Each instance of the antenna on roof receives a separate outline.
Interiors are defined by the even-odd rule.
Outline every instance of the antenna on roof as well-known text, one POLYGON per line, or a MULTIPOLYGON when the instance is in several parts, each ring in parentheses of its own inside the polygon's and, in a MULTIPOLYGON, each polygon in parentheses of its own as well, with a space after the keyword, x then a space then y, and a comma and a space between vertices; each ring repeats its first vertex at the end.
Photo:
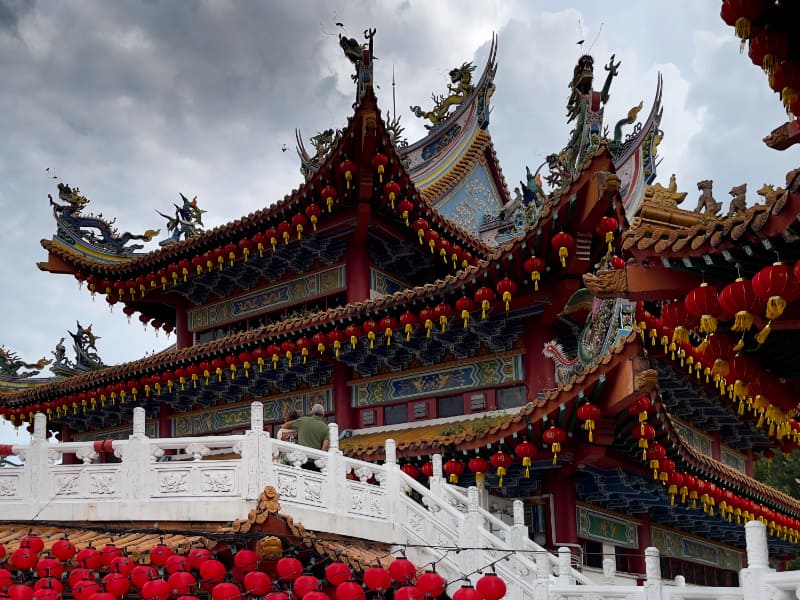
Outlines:
POLYGON ((584 34, 583 36, 582 26, 580 18, 578 20, 579 37, 581 38, 575 43, 580 46, 581 54, 583 54, 584 34))
POLYGON ((598 40, 602 32, 603 27, 605 22, 601 22, 601 24, 597 35, 589 48, 587 53, 590 53, 597 40, 598 40))
POLYGON ((392 114, 396 116, 396 106, 395 89, 396 85, 395 78, 395 70, 394 61, 393 59, 392 70, 392 104, 393 102, 392 114))

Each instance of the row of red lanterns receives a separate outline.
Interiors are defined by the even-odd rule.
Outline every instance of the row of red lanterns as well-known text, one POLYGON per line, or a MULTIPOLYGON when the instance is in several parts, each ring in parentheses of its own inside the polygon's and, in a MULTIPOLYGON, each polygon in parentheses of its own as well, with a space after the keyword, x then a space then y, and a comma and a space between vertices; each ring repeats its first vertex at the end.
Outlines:
MULTIPOLYGON (((29 535, 20 540, 20 547, 11 553, 8 565, 21 572, 35 573, 39 579, 31 585, 16 583, 11 571, 0 569, 0 593, 14 600, 59 600, 66 591, 62 579, 66 580, 68 589, 76 600, 115 600, 123 598, 134 589, 144 600, 167 600, 171 598, 187 598, 202 586, 213 600, 232 600, 245 594, 275 600, 288 600, 293 596, 308 600, 328 600, 330 596, 322 591, 324 585, 333 586, 335 600, 365 600, 365 589, 382 594, 395 587, 394 595, 409 600, 429 600, 445 594, 446 581, 435 572, 418 573, 417 567, 405 558, 394 559, 387 568, 375 567, 366 569, 363 574, 363 585, 353 580, 353 573, 345 563, 335 562, 325 567, 325 581, 304 573, 303 563, 295 557, 283 557, 274 564, 275 582, 266 571, 258 570, 260 558, 251 550, 240 550, 233 555, 231 576, 239 584, 228 581, 228 567, 217 559, 206 548, 194 548, 184 555, 174 553, 167 545, 159 544, 148 553, 150 565, 137 564, 118 547, 110 543, 98 550, 90 547, 79 550, 67 538, 54 542, 50 551, 54 558, 40 557, 45 545, 41 537, 29 535)), ((461 600, 500 600, 506 593, 505 583, 493 573, 479 578, 474 588, 465 585, 453 595, 461 600)), ((0 543, 0 562, 5 557, 6 549, 0 543)))

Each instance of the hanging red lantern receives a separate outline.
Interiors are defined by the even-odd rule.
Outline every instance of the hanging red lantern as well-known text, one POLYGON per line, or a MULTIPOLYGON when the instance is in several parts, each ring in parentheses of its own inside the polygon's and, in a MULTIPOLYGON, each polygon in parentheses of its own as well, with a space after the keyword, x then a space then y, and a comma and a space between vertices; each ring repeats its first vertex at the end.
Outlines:
POLYGON ((567 432, 562 428, 552 425, 551 427, 543 432, 543 441, 550 446, 553 453, 553 464, 555 465, 557 462, 558 453, 562 451, 562 444, 567 440, 567 432))
POLYGON ((350 581, 345 582, 341 583, 336 587, 335 594, 335 600, 365 600, 365 592, 360 584, 350 581))
POLYGON ((732 331, 744 333, 751 329, 754 319, 754 313, 759 312, 762 303, 756 295, 750 281, 740 277, 722 289, 718 298, 721 308, 727 313, 735 316, 734 324, 730 327, 732 331))
POLYGON ((165 564, 165 566, 167 573, 171 574, 184 571, 189 571, 191 567, 188 558, 182 555, 174 554, 168 558, 165 564))
POLYGON ((638 447, 642 449, 642 460, 646 460, 647 456, 647 449, 649 445, 649 442, 655 438, 655 430, 649 423, 644 423, 639 427, 633 427, 631 430, 631 434, 633 438, 638 440, 638 447))
POLYGON ((180 596, 190 594, 196 588, 197 584, 196 579, 192 573, 188 571, 176 571, 170 575, 167 582, 173 596, 180 596))
POLYGON ((118 573, 126 577, 130 575, 132 571, 137 565, 129 556, 120 556, 113 559, 109 565, 109 572, 118 573))
POLYGON ((300 353, 303 359, 303 364, 307 364, 307 358, 313 345, 312 340, 305 336, 300 338, 296 342, 296 348, 300 353))
POLYGON ((487 313, 491 307, 491 303, 495 298, 495 293, 490 287, 480 287, 474 294, 474 301, 481 306, 482 314, 482 319, 486 319, 487 313))
MULTIPOLYGON (((326 186, 321 190, 320 194, 327 208, 328 213, 331 213, 333 205, 337 197, 337 190, 332 186, 326 186)), ((349 188, 349 180, 348 182, 348 190, 349 188)))
POLYGON ((444 593, 446 584, 445 580, 436 572, 427 572, 420 575, 415 582, 415 586, 423 593, 426 598, 436 598, 440 596, 444 593))
POLYGON ((450 459, 444 463, 443 468, 444 472, 448 475, 448 481, 452 484, 457 484, 459 476, 463 474, 465 469, 464 464, 455 459, 450 459))
POLYGON ((772 265, 765 267, 754 276, 752 280, 753 291, 758 298, 766 303, 765 316, 769 321, 761 331, 755 336, 760 345, 764 343, 771 330, 771 321, 780 317, 784 311, 787 303, 786 296, 791 295, 794 284, 791 276, 789 267, 783 263, 777 262, 772 265))
POLYGON ((434 466, 432 462, 428 460, 421 468, 421 470, 422 474, 429 478, 433 476, 434 472, 434 466))
POLYGON ((660 461, 666 457, 666 449, 659 443, 655 442, 650 445, 646 453, 646 457, 649 462, 649 466, 653 471, 653 479, 658 480, 658 472, 660 465, 660 461))
POLYGON ((596 427, 597 422, 601 416, 601 409, 597 406, 589 402, 588 402, 578 407, 577 415, 580 420, 584 422, 583 428, 588 432, 588 439, 590 443, 593 442, 593 433, 596 427))
POLYGON ((363 578, 364 585, 371 590, 382 594, 391 588, 392 580, 391 576, 388 570, 380 567, 372 567, 364 571, 363 578))
POLYGON ((302 234, 305 229, 307 225, 307 218, 302 214, 298 213, 293 215, 291 221, 293 227, 296 232, 298 241, 302 239, 302 234))
POLYGON ((630 405, 627 412, 631 415, 638 415, 638 420, 641 425, 639 430, 642 430, 646 421, 647 421, 649 414, 648 412, 651 406, 651 400, 649 395, 642 395, 630 405))
POLYGON ((484 474, 489 470, 489 463, 483 458, 479 456, 469 460, 467 466, 471 472, 475 473, 476 485, 480 490, 483 486, 484 474))
POLYGON ((100 550, 102 565, 109 566, 114 559, 118 557, 123 556, 123 550, 112 543, 108 543, 103 546, 100 550))
MULTIPOLYGON (((51 547, 51 554, 56 558, 62 561, 67 561, 72 559, 77 552, 76 547, 67 538, 61 539, 54 542, 51 547)), ((0 550, 0 559, 3 559, 4 553, 0 550)))
POLYGON ((545 271, 546 265, 544 259, 532 255, 531 257, 527 258, 523 264, 525 271, 531 274, 531 279, 534 283, 535 292, 539 290, 539 282, 541 279, 541 273, 545 271))
POLYGON ((102 564, 102 557, 96 548, 88 547, 78 552, 75 558, 79 566, 93 571, 97 570, 102 564))
POLYGON ((618 228, 619 224, 616 218, 609 216, 601 218, 596 228, 597 234, 604 239, 607 244, 609 254, 613 249, 613 245, 614 235, 618 228))
POLYGON ((94 575, 88 569, 82 568, 73 568, 69 573, 67 578, 67 582, 70 588, 74 588, 76 584, 80 581, 85 580, 89 580, 94 581, 94 575))
POLYGON ((538 452, 535 446, 531 442, 524 440, 515 446, 514 451, 516 456, 521 459, 523 467, 525 467, 525 477, 529 479, 530 473, 530 467, 532 464, 533 459, 537 457, 538 452))
POLYGON ((510 301, 512 297, 517 291, 517 286, 515 282, 506 276, 505 278, 499 281, 497 285, 497 290, 505 304, 506 311, 508 312, 510 307, 510 301))
POLYGON ((417 232, 420 244, 423 244, 423 242, 426 232, 429 228, 429 224, 427 220, 423 218, 418 218, 414 223, 414 228, 417 232))
POLYGON ((158 544, 151 549, 149 553, 150 563, 157 567, 161 567, 165 566, 166 562, 174 553, 172 549, 163 544, 158 544))
POLYGON ((321 354, 323 354, 326 348, 328 340, 326 333, 319 332, 314 334, 311 339, 312 343, 316 345, 317 351, 321 354))
POLYGON ((389 200, 391 209, 394 210, 395 208, 395 200, 401 192, 401 187, 397 182, 393 181, 388 181, 384 187, 384 192, 386 196, 389 200))
POLYGON ((381 319, 380 323, 380 327, 383 331, 387 346, 391 345, 391 341, 395 330, 399 327, 400 323, 396 317, 388 316, 381 319))
POLYGON ((456 308, 456 313, 459 314, 463 321, 464 329, 468 328, 470 313, 475 309, 474 302, 468 297, 464 296, 456 300, 455 306, 456 308))
POLYGON ((483 595, 474 588, 472 586, 464 585, 457 590, 452 596, 452 600, 484 600, 483 595))
MULTIPOLYGON (((259 232, 252 236, 252 242, 256 247, 259 253, 259 257, 263 257, 263 252, 268 241, 264 233, 259 232)), ((202 266, 198 263, 198 274, 202 273, 202 266)))
POLYGON ((117 572, 111 572, 104 576, 102 580, 103 584, 103 588, 117 598, 121 598, 129 593, 131 585, 129 578, 117 572))
POLYGON ((776 65, 785 60, 788 55, 789 49, 789 40, 787 34, 773 26, 767 25, 756 29, 751 36, 748 54, 754 64, 762 68, 765 73, 772 74, 776 65))
POLYGON ((264 596, 272 589, 272 581, 268 574, 261 571, 251 571, 245 575, 243 582, 245 590, 248 593, 254 596, 264 596))
POLYGON ((441 235, 435 230, 430 229, 426 231, 424 238, 427 242, 431 252, 431 254, 434 254, 436 246, 441 235))
POLYGON ((434 309, 434 317, 438 322, 443 333, 445 332, 450 319, 454 314, 454 309, 450 304, 444 303, 439 303, 434 309))
POLYGON ((750 37, 752 21, 756 19, 762 12, 764 5, 761 0, 724 0, 721 9, 721 18, 730 26, 735 26, 736 34, 741 40, 740 51, 743 50, 745 41, 750 37))
POLYGON ((344 177, 346 181, 346 189, 349 190, 351 185, 351 182, 355 173, 357 170, 357 166, 355 162, 351 160, 347 159, 340 163, 339 167, 339 171, 344 177))
POLYGON ((280 360, 280 357, 282 352, 280 347, 277 343, 273 343, 268 346, 266 351, 272 362, 273 366, 273 370, 277 369, 277 366, 280 360))
POLYGON ((316 577, 309 575, 301 575, 294 580, 292 584, 292 589, 295 595, 301 599, 305 597, 308 593, 319 590, 319 582, 316 577))
POLYGON ((280 350, 281 348, 281 353, 286 359, 289 367, 292 367, 293 356, 297 349, 295 343, 291 340, 286 340, 281 343, 280 350))
POLYGON ((503 479, 507 472, 513 462, 513 458, 508 454, 502 451, 498 451, 490 457, 490 462, 496 469, 496 473, 499 479, 498 484, 499 488, 503 486, 503 479))
POLYGON ((298 578, 303 572, 303 565, 297 558, 291 557, 283 557, 276 562, 276 571, 280 579, 292 581, 298 578))
POLYGON ((60 578, 64 571, 64 566, 62 562, 54 558, 41 558, 35 566, 35 570, 39 578, 51 577, 56 578, 60 578))
POLYGON ((388 568, 391 579, 394 583, 401 584, 407 584, 413 582, 416 576, 416 566, 410 561, 405 558, 397 558, 390 563, 388 568))
POLYGON ((719 312, 718 292, 716 288, 704 282, 699 287, 694 289, 689 292, 684 300, 684 305, 687 311, 692 315, 700 318, 700 333, 712 333, 716 331, 717 327, 717 318, 716 316, 719 312))
POLYGON ((233 562, 235 567, 247 573, 248 572, 256 569, 259 560, 257 553, 249 549, 241 549, 234 555, 233 562))
POLYGON ((424 594, 415 586, 404 586, 395 590, 394 595, 394 600, 425 600, 424 594))
POLYGON ((8 600, 32 600, 34 595, 33 588, 27 585, 21 584, 15 584, 8 587, 7 591, 5 593, 8 600))
POLYGON ((279 223, 277 227, 277 231, 280 237, 284 240, 284 244, 288 245, 291 235, 291 231, 292 227, 289 222, 284 220, 279 223))
POLYGON ((409 226, 409 215, 414 209, 414 204, 407 198, 402 200, 398 203, 397 208, 401 215, 403 219, 406 226, 409 226))
POLYGON ((199 568, 199 574, 202 581, 209 584, 215 584, 224 581, 227 570, 223 563, 215 559, 209 559, 202 563, 199 568))
POLYGON ((551 240, 551 247, 555 250, 557 250, 563 268, 566 268, 566 260, 569 256, 570 252, 574 250, 575 246, 575 240, 570 234, 562 231, 554 235, 551 240))
POLYGON ((376 169, 379 175, 379 183, 383 183, 383 176, 385 169, 389 162, 388 157, 384 154, 380 153, 376 153, 373 157, 371 162, 374 169, 376 169))
POLYGON ((346 327, 344 331, 346 338, 348 338, 352 349, 356 348, 358 341, 362 334, 361 327, 355 324, 351 324, 346 327))
POLYGON ((199 547, 195 547, 188 552, 187 557, 192 568, 199 569, 202 564, 212 558, 213 554, 207 548, 199 547))
POLYGON ((660 459, 659 475, 659 479, 662 483, 666 484, 668 482, 670 474, 674 471, 676 465, 674 461, 668 458, 660 459))
POLYGON ((312 224, 313 231, 317 231, 317 223, 321 215, 321 209, 316 203, 312 203, 307 206, 305 210, 306 216, 312 224))
POLYGON ((228 582, 222 582, 213 587, 211 595, 212 600, 238 600, 242 595, 242 591, 236 584, 228 582))
POLYGON ((420 469, 411 463, 407 463, 403 465, 399 469, 413 479, 417 479, 420 475, 420 469))
POLYGON ((507 589, 505 582, 498 576, 494 573, 489 573, 482 576, 476 583, 476 590, 482 595, 485 600, 499 600, 505 596, 507 589))
POLYGON ((426 337, 430 338, 434 320, 435 316, 433 309, 427 307, 420 310, 419 315, 419 320, 423 325, 426 331, 426 337))
POLYGON ((620 270, 624 269, 626 264, 624 259, 618 256, 612 256, 610 260, 610 266, 616 270, 620 270))
POLYGON ((378 330, 378 323, 372 319, 368 319, 362 323, 362 329, 364 333, 369 341, 369 345, 370 349, 374 349, 374 342, 376 338, 376 333, 378 330))
POLYGON ((349 567, 345 564, 341 562, 333 562, 325 568, 325 577, 332 585, 337 586, 341 583, 352 579, 352 573, 349 567))
POLYGON ((328 340, 332 348, 333 348, 335 357, 338 359, 340 350, 343 342, 346 338, 345 334, 340 330, 334 329, 327 334, 328 340))

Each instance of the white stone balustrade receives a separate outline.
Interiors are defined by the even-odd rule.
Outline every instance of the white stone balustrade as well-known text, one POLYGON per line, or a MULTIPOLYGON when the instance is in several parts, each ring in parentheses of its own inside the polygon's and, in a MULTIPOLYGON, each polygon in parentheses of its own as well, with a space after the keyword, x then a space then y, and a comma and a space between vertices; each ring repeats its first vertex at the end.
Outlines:
POLYGON ((280 494, 282 510, 313 532, 341 534, 393 544, 419 566, 433 563, 451 585, 450 595, 467 579, 474 583, 489 566, 508 583, 508 600, 754 600, 778 598, 800 598, 800 572, 775 573, 768 565, 765 525, 755 521, 745 525, 749 567, 741 571, 741 588, 687 587, 679 577, 675 582, 662 582, 657 548, 646 549, 646 573, 643 587, 613 585, 613 563, 597 583, 572 567, 569 548, 560 548, 557 557, 529 539, 520 500, 513 503, 513 525, 509 525, 481 508, 481 491, 476 488, 463 489, 445 484, 440 456, 434 456, 434 473, 427 488, 398 469, 394 440, 387 440, 384 466, 344 457, 338 447, 338 426, 330 424, 330 449, 321 451, 273 439, 263 429, 263 406, 257 402, 252 404, 250 429, 243 435, 150 439, 145 436, 143 408, 134 408, 133 433, 126 441, 51 443, 47 442, 45 415, 36 414, 31 444, 12 446, 12 458, 0 471, 0 518, 7 521, 118 521, 147 523, 170 521, 227 522, 246 515, 265 486, 274 486, 280 494), (101 452, 112 451, 118 461, 99 462, 101 452), (62 464, 64 454, 75 455, 78 464, 62 464), (318 470, 303 468, 310 460, 318 470))

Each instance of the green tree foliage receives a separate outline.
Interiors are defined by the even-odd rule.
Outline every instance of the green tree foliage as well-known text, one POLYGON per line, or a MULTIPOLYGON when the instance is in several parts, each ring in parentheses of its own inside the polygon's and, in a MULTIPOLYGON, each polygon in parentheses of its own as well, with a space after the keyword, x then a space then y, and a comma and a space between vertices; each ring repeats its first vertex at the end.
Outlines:
POLYGON ((756 479, 795 498, 800 498, 800 464, 800 451, 795 451, 787 456, 777 452, 773 459, 762 458, 754 464, 754 475, 756 479))

